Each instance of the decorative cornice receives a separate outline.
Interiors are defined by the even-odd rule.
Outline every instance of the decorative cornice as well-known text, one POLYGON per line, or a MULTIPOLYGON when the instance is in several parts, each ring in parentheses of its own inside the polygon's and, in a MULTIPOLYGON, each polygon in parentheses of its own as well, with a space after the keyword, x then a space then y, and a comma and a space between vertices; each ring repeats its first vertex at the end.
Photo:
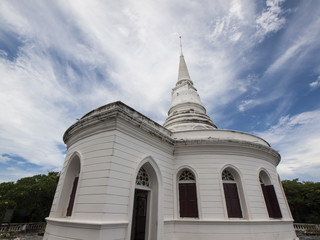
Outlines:
POLYGON ((87 128, 97 124, 100 122, 104 122, 113 118, 120 117, 137 126, 138 126, 145 131, 150 133, 159 137, 163 140, 173 144, 174 140, 170 137, 171 133, 169 130, 145 116, 138 112, 132 108, 119 101, 105 105, 93 110, 85 115, 78 121, 70 127, 68 128, 63 137, 64 142, 67 143, 72 136, 78 132, 82 131, 87 128))
MULTIPOLYGON (((183 139, 176 140, 176 151, 179 146, 183 147, 184 146, 188 146, 188 150, 183 150, 188 154, 187 152, 192 151, 195 153, 194 149, 190 149, 190 147, 194 146, 198 147, 203 146, 220 147, 219 149, 208 148, 206 152, 210 152, 214 151, 215 152, 220 151, 226 154, 234 154, 234 153, 238 154, 243 153, 242 155, 248 156, 253 155, 258 158, 263 158, 262 154, 255 154, 251 151, 242 151, 248 149, 266 153, 267 155, 272 156, 267 158, 270 162, 276 166, 279 164, 281 157, 279 153, 272 148, 264 145, 243 140, 227 139, 223 139, 219 138, 219 139, 212 138, 210 139, 201 139, 197 140, 183 139), (222 149, 221 147, 225 147, 229 150, 222 149), (233 148, 233 151, 230 152, 230 148, 233 148)), ((204 154, 204 149, 200 151, 204 154)))

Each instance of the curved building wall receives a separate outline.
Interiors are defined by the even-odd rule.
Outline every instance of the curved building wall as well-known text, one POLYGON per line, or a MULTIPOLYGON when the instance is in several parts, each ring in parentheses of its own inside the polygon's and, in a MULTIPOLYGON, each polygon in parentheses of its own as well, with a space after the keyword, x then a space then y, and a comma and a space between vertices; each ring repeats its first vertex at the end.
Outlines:
POLYGON ((208 142, 200 144, 190 141, 182 141, 175 145, 175 159, 174 165, 177 171, 181 168, 189 168, 193 170, 197 176, 198 199, 199 215, 199 219, 185 218, 180 218, 178 208, 179 202, 177 186, 174 193, 175 203, 175 220, 165 222, 165 232, 170 240, 170 230, 175 239, 196 239, 200 234, 202 239, 291 239, 295 239, 295 233, 293 228, 291 215, 277 175, 275 162, 277 161, 273 155, 256 149, 251 149, 241 146, 226 146, 223 151, 222 148, 215 148, 215 143, 208 142), (226 203, 221 175, 224 169, 233 169, 238 175, 237 183, 243 217, 241 218, 228 218, 226 203), (269 217, 259 179, 259 175, 262 169, 269 174, 271 182, 274 186, 282 214, 282 218, 277 219, 269 217))
POLYGON ((259 174, 262 168, 269 173, 271 182, 275 187, 275 189, 283 215, 283 220, 292 220, 291 216, 284 197, 279 183, 275 165, 273 164, 274 158, 271 154, 261 152, 259 158, 259 150, 253 149, 248 149, 241 146, 235 147, 236 146, 221 148, 214 148, 214 144, 210 145, 209 143, 196 145, 193 143, 184 142, 176 145, 175 150, 175 168, 190 166, 197 173, 198 177, 200 195, 200 199, 202 207, 202 219, 218 219, 216 220, 228 219, 224 202, 224 198, 221 175, 223 169, 227 167, 233 169, 239 174, 244 195, 244 200, 247 206, 248 216, 243 219, 256 220, 269 220, 260 185, 259 178, 259 174))

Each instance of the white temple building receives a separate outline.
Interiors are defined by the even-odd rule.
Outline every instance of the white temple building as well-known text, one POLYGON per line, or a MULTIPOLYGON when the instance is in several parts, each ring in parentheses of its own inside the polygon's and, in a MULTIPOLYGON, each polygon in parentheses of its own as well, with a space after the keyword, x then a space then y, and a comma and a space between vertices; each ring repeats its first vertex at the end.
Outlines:
POLYGON ((275 167, 280 163, 280 155, 264 140, 251 134, 235 131, 218 129, 207 114, 188 72, 184 57, 181 53, 178 80, 172 91, 172 100, 167 119, 162 126, 121 102, 114 102, 92 110, 69 128, 65 133, 63 139, 67 146, 67 153, 47 224, 44 240, 80 239, 93 240, 240 240, 296 240, 292 216, 275 167))

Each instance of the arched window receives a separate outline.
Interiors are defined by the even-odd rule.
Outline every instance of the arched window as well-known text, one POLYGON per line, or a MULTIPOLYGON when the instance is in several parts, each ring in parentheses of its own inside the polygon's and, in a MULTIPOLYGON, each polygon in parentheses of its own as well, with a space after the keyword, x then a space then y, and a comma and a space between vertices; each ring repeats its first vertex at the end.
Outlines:
POLYGON ((259 175, 259 179, 261 186, 265 202, 268 212, 268 214, 270 218, 282 218, 282 216, 280 208, 277 197, 275 192, 274 187, 271 183, 269 178, 267 174, 263 171, 261 171, 259 175))
POLYGON ((243 218, 242 213, 240 201, 238 191, 237 184, 234 176, 229 170, 225 169, 222 173, 222 177, 224 192, 227 210, 228 216, 230 218, 243 218))
POLYGON ((187 217, 198 218, 198 209, 197 198, 196 183, 194 174, 189 170, 187 169, 180 172, 180 173, 178 177, 179 197, 179 203, 180 217, 187 217))
POLYGON ((71 163, 69 166, 68 172, 70 180, 71 180, 69 184, 73 186, 72 187, 69 199, 66 216, 71 216, 72 214, 73 209, 76 195, 78 185, 80 170, 80 160, 78 157, 74 157, 76 158, 73 158, 71 163))
POLYGON ((70 158, 69 163, 60 178, 59 183, 62 182, 62 186, 59 200, 58 204, 58 208, 59 216, 63 217, 68 216, 66 217, 71 216, 73 211, 76 198, 76 194, 78 186, 81 167, 81 165, 80 158, 78 154, 75 154, 70 158))

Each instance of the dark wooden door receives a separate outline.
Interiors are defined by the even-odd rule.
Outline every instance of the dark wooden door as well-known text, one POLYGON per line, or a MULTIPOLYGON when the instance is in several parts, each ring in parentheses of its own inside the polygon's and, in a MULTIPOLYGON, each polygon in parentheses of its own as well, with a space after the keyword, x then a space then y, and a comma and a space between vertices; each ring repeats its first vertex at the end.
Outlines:
POLYGON ((236 183, 223 183, 224 190, 226 203, 228 215, 229 218, 242 218, 242 213, 239 196, 236 183))
POLYGON ((135 189, 135 194, 134 207, 133 212, 132 225, 131 240, 145 240, 146 230, 146 223, 148 204, 148 191, 135 189))

